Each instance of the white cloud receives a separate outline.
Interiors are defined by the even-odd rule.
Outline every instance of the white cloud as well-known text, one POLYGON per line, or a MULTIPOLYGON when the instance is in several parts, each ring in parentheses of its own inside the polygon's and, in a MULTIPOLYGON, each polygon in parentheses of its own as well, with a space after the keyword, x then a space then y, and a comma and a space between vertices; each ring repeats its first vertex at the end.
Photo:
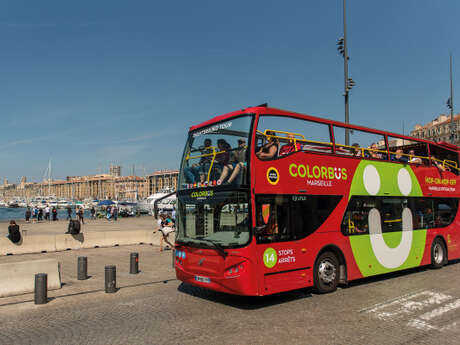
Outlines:
POLYGON ((27 144, 27 145, 40 141, 42 141, 48 138, 47 136, 42 136, 40 137, 30 138, 24 139, 2 144, 0 144, 0 149, 10 148, 14 148, 14 147, 27 144))

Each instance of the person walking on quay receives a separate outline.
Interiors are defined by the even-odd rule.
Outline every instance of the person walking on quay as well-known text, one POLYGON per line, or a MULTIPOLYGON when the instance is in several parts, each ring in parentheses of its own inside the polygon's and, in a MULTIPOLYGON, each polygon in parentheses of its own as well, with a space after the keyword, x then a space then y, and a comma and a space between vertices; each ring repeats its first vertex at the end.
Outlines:
POLYGON ((72 218, 72 210, 70 206, 67 206, 67 220, 73 219, 72 218))
POLYGON ((11 242, 16 243, 18 243, 21 239, 21 235, 19 229, 19 227, 13 219, 12 221, 11 219, 10 224, 8 227, 8 233, 7 238, 9 238, 11 242))
POLYGON ((38 209, 35 205, 32 212, 32 221, 34 224, 37 220, 38 216, 38 209))
POLYGON ((116 206, 112 207, 112 212, 114 221, 117 221, 118 215, 118 208, 119 207, 116 206))
POLYGON ((55 221, 57 220, 57 211, 56 207, 53 206, 51 213, 52 213, 52 220, 55 221))
POLYGON ((114 212, 115 207, 113 206, 111 206, 110 209, 110 218, 113 219, 114 218, 114 214, 115 210, 114 212))
POLYGON ((50 209, 48 205, 46 205, 45 210, 45 220, 46 220, 50 221, 50 209))
POLYGON ((84 211, 82 207, 80 207, 77 211, 76 213, 79 221, 80 221, 81 224, 85 224, 84 221, 84 211))
POLYGON ((106 210, 106 218, 109 222, 111 219, 111 208, 109 205, 106 210))
MULTIPOLYGON (((161 215, 162 223, 161 221, 161 226, 159 230, 162 235, 161 239, 160 240, 160 251, 163 251, 163 242, 165 242, 171 247, 169 248, 174 248, 174 245, 170 242, 168 237, 170 233, 176 231, 173 227, 172 221, 169 217, 165 215, 161 215)), ((168 250, 168 247, 164 248, 168 250)))
POLYGON ((95 214, 96 212, 94 206, 92 206, 90 210, 91 219, 94 220, 95 218, 95 214))
POLYGON ((30 207, 27 207, 26 211, 25 212, 25 220, 28 224, 30 221, 30 220, 32 213, 30 207))
MULTIPOLYGON (((156 219, 157 223, 158 229, 157 228, 158 231, 163 228, 164 224, 162 216, 162 214, 158 214, 158 218, 156 219)), ((152 215, 155 220, 155 214, 153 213, 152 215)))
POLYGON ((38 216, 37 221, 39 222, 43 220, 43 209, 41 208, 39 209, 38 210, 38 216))

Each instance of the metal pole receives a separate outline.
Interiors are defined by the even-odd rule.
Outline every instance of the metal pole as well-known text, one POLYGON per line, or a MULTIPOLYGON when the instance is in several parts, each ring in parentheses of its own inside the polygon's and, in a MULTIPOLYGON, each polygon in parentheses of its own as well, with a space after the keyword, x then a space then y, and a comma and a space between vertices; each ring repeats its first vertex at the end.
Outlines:
POLYGON ((139 254, 136 252, 130 254, 130 274, 138 274, 139 272, 138 264, 139 262, 139 254))
POLYGON ((79 256, 78 259, 78 280, 86 280, 87 278, 87 257, 85 256, 79 256))
MULTIPOLYGON (((349 103, 348 80, 348 60, 347 43, 346 20, 346 0, 343 0, 343 13, 344 35, 344 89, 345 111, 345 123, 349 125, 349 103)), ((350 146, 350 133, 348 127, 345 130, 345 145, 350 146)))
POLYGON ((172 252, 172 268, 175 268, 176 252, 176 249, 173 249, 172 252))
POLYGON ((46 304, 47 302, 47 274, 45 273, 37 273, 39 274, 35 274, 35 281, 34 296, 34 300, 35 304, 46 304))
POLYGON ((453 93, 453 89, 452 70, 452 54, 450 54, 450 100, 451 120, 451 142, 453 145, 455 136, 454 131, 454 108, 453 93))
POLYGON ((116 266, 112 265, 107 265, 109 266, 105 266, 105 292, 108 293, 115 293, 116 291, 116 266))

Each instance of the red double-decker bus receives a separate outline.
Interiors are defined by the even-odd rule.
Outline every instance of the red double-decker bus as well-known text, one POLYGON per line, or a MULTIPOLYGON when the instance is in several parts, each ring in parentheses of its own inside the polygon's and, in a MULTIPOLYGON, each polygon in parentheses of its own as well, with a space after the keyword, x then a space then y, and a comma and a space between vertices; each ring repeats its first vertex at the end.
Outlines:
POLYGON ((360 278, 426 265, 438 268, 460 256, 460 220, 457 214, 459 197, 458 178, 458 147, 445 143, 438 143, 272 108, 262 105, 222 115, 190 128, 181 164, 177 195, 177 225, 175 264, 177 277, 186 283, 227 293, 243 295, 264 295, 313 286, 321 293, 334 291, 338 285, 360 278))

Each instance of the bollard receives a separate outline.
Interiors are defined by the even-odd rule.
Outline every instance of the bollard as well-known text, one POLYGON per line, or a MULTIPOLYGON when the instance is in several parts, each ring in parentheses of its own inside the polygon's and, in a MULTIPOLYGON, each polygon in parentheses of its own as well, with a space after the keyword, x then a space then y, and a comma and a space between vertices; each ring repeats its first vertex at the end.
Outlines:
POLYGON ((85 256, 79 256, 78 259, 78 268, 77 266, 78 272, 78 280, 86 280, 87 278, 87 257, 85 256))
POLYGON ((112 265, 107 265, 109 266, 105 266, 105 292, 108 293, 115 293, 116 291, 116 266, 112 265))
POLYGON ((138 274, 139 272, 139 254, 136 252, 134 252, 130 254, 130 274, 138 274))
POLYGON ((172 268, 175 268, 176 252, 176 249, 173 249, 172 252, 172 268))
POLYGON ((35 274, 35 283, 34 296, 34 300, 35 304, 46 304, 47 302, 47 274, 45 273, 37 273, 39 274, 35 274))

